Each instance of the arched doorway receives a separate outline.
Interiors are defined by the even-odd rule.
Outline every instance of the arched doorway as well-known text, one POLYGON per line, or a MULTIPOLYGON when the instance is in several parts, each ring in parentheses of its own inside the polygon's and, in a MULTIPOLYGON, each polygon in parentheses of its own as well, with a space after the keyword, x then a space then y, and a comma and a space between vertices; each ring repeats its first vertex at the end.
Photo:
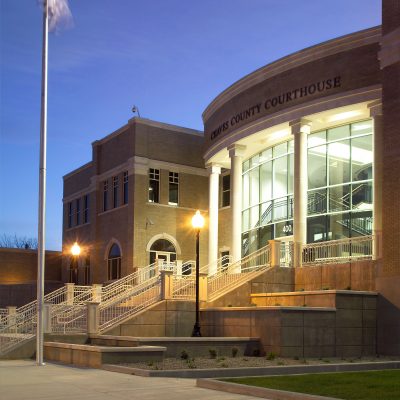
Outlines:
POLYGON ((163 260, 168 263, 176 261, 176 249, 173 243, 166 239, 158 239, 151 245, 150 250, 150 264, 153 264, 157 260, 163 260))
POLYGON ((114 243, 109 250, 107 262, 108 262, 108 280, 120 279, 121 277, 121 251, 119 246, 115 243, 114 243))

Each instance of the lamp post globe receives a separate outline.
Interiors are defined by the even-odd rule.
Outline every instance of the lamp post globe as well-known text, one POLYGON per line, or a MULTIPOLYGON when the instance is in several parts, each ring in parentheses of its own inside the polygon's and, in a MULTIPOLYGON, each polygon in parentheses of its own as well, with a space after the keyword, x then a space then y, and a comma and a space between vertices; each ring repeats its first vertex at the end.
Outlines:
POLYGON ((80 254, 81 250, 81 249, 77 242, 75 242, 71 248, 72 260, 72 268, 73 278, 72 276, 73 283, 77 284, 78 282, 78 258, 80 254))
POLYGON ((201 337, 200 326, 200 321, 199 298, 199 237, 201 228, 203 228, 204 224, 204 218, 198 209, 195 214, 192 218, 192 225, 196 232, 196 317, 195 322, 192 333, 192 337, 201 337))
POLYGON ((79 256, 81 251, 80 247, 76 241, 71 248, 71 252, 73 256, 79 256))

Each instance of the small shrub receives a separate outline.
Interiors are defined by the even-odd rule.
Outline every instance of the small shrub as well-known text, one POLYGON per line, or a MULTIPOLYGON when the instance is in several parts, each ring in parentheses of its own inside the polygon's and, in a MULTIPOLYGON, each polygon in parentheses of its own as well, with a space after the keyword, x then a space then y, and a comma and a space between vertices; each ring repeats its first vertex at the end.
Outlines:
POLYGON ((300 292, 304 291, 304 288, 300 288, 300 289, 297 290, 300 291, 302 291, 300 292))
POLYGON ((182 350, 180 357, 181 359, 186 360, 189 358, 189 355, 187 351, 186 350, 182 350))
POLYGON ((294 360, 299 360, 299 358, 300 357, 296 356, 295 355, 294 360))
POLYGON ((260 350, 258 349, 254 349, 252 354, 254 358, 255 357, 259 357, 260 355, 260 350))
POLYGON ((323 287, 322 290, 329 290, 329 287, 323 287))
POLYGON ((239 351, 238 347, 234 346, 236 347, 232 347, 231 352, 232 352, 232 356, 234 359, 237 355, 239 351))
POLYGON ((351 286, 348 286, 344 289, 347 290, 351 290, 351 286))
POLYGON ((217 355, 217 350, 213 348, 210 348, 209 350, 209 354, 211 359, 215 359, 217 355))
POLYGON ((285 365, 285 362, 283 361, 279 361, 278 360, 277 365, 285 365))
POLYGON ((305 303, 304 302, 303 307, 307 307, 307 304, 305 303))
POLYGON ((276 354, 272 352, 271 352, 267 355, 266 359, 267 357, 267 360, 274 360, 276 358, 276 354))
POLYGON ((189 360, 189 362, 187 364, 188 368, 192 369, 196 369, 196 367, 195 363, 189 360))
POLYGON ((324 363, 330 363, 330 360, 323 360, 324 363))
POLYGON ((152 367, 153 366, 153 362, 151 361, 147 363, 147 366, 152 367))
POLYGON ((223 363, 219 365, 221 366, 220 367, 224 368, 228 368, 228 364, 227 363, 223 363))
POLYGON ((225 357, 219 357, 217 360, 217 362, 220 362, 225 360, 225 357))

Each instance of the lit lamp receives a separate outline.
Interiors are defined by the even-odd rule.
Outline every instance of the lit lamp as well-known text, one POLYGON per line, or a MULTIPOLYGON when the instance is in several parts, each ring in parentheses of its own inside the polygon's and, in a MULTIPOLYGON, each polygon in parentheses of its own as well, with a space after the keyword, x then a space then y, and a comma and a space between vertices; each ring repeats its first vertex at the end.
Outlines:
POLYGON ((73 257, 72 259, 73 275, 73 283, 77 284, 78 282, 78 258, 80 254, 81 250, 79 245, 78 245, 76 241, 73 246, 71 248, 71 253, 73 257))
POLYGON ((193 329, 192 333, 192 337, 201 337, 199 319, 200 321, 199 298, 199 238, 200 230, 204 225, 204 219, 199 210, 198 209, 196 213, 192 218, 192 225, 196 232, 196 320, 193 329))

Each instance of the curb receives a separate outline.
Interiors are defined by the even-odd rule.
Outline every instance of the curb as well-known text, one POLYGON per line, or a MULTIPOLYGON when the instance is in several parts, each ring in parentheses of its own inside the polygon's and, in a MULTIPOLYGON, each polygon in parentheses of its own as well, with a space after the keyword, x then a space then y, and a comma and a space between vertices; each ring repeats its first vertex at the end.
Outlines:
POLYGON ((220 378, 241 377, 254 376, 285 375, 332 372, 372 371, 373 370, 396 369, 400 369, 400 361, 385 361, 383 362, 369 362, 345 364, 302 365, 290 366, 251 367, 245 368, 228 368, 206 369, 167 370, 148 370, 119 365, 103 364, 101 368, 109 371, 122 373, 146 377, 163 377, 186 378, 220 378))
POLYGON ((271 400, 338 400, 330 397, 285 391, 281 390, 257 387, 234 383, 217 381, 212 379, 198 379, 195 386, 202 388, 220 391, 231 393, 251 396, 263 398, 271 400))

